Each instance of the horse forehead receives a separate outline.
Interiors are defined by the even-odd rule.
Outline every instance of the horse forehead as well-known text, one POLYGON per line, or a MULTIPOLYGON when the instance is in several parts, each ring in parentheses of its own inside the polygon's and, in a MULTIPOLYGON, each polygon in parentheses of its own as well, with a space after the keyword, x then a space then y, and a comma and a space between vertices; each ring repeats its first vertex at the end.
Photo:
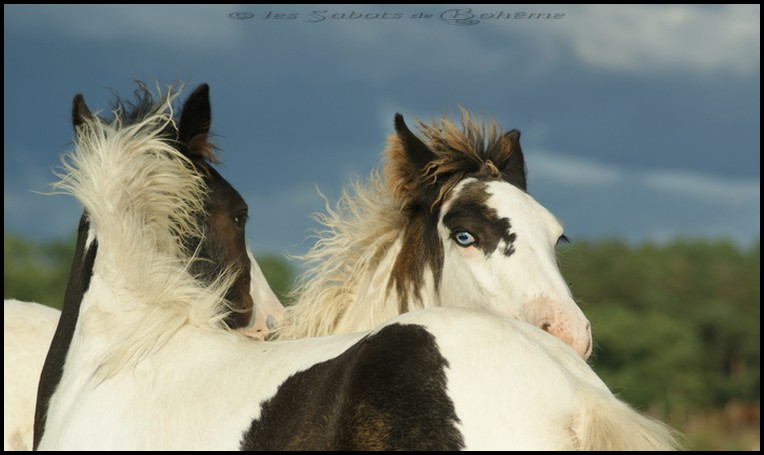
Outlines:
POLYGON ((224 208, 229 210, 246 209, 247 205, 240 193, 223 177, 212 167, 208 167, 207 171, 206 181, 207 185, 210 190, 207 197, 207 201, 208 205, 220 208, 224 208))
POLYGON ((528 193, 505 181, 486 182, 486 191, 489 195, 486 201, 486 205, 496 210, 498 216, 512 219, 513 226, 520 229, 532 229, 540 231, 545 231, 558 235, 562 235, 562 226, 558 219, 546 208, 537 201, 528 193))
POLYGON ((441 221, 447 226, 454 223, 453 218, 459 219, 472 218, 467 224, 476 227, 473 223, 490 221, 496 236, 507 237, 508 243, 545 243, 550 240, 556 240, 563 232, 562 226, 556 217, 527 193, 508 182, 501 180, 486 181, 471 177, 459 183, 443 206, 440 216, 441 221), (499 231, 507 231, 502 235, 499 231))
POLYGON ((503 180, 494 180, 486 181, 472 177, 464 180, 457 184, 444 204, 441 213, 442 219, 450 212, 469 206, 475 209, 492 212, 495 216, 510 219, 532 216, 536 218, 546 218, 551 215, 527 193, 513 185, 503 180))

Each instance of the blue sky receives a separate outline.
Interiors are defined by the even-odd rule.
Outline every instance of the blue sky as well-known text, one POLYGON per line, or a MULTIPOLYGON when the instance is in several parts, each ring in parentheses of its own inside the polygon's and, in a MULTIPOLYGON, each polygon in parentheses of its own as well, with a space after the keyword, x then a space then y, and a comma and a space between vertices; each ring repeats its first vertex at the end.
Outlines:
POLYGON ((256 253, 302 253, 310 246, 311 214, 324 208, 317 188, 334 202, 343 186, 377 168, 396 111, 402 113, 410 124, 457 112, 458 105, 496 120, 506 129, 520 129, 529 175, 529 193, 561 219, 572 241, 619 237, 632 243, 669 241, 677 236, 732 240, 746 247, 760 237, 760 5, 629 5, 625 6, 573 5, 93 5, 4 5, 4 230, 42 240, 69 237, 74 231, 81 209, 71 197, 45 195, 62 152, 71 147, 71 97, 81 92, 92 110, 107 109, 114 92, 131 96, 135 79, 165 84, 187 80, 187 93, 202 82, 210 83, 215 141, 222 151, 221 171, 250 204, 249 242, 256 253))

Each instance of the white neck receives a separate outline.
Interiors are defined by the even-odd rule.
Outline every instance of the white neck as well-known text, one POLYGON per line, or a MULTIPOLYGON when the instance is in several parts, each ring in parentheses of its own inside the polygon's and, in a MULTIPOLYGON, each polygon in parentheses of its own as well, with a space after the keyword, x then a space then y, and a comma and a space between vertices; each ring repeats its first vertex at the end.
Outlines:
MULTIPOLYGON (((361 274, 361 279, 357 281, 352 292, 353 297, 337 323, 334 333, 347 333, 359 331, 372 330, 384 322, 400 314, 401 301, 395 286, 389 282, 394 264, 402 246, 402 234, 380 261, 371 274, 369 270, 361 274)), ((425 270, 424 288, 418 293, 409 290, 410 301, 407 302, 409 310, 438 306, 438 299, 436 295, 431 270, 425 270)))
MULTIPOLYGON (((397 257, 401 250, 403 234, 399 234, 379 260, 372 257, 378 248, 370 248, 369 257, 334 271, 336 278, 332 280, 322 280, 302 289, 299 293, 299 300, 287 309, 292 320, 290 324, 282 328, 277 337, 283 339, 291 339, 372 330, 384 322, 400 314, 400 298, 394 285, 390 285, 390 277, 397 257)), ((409 290, 408 310, 439 306, 439 297, 435 291, 435 285, 431 271, 427 268, 424 274, 424 288, 418 293, 409 290)))

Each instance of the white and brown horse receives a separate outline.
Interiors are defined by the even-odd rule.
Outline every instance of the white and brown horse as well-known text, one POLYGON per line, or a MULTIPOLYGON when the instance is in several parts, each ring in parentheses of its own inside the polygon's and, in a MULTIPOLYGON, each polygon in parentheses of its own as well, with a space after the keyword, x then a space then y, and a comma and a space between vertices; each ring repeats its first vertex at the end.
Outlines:
MULTIPOLYGON (((207 140, 210 121, 210 107, 207 85, 202 85, 189 97, 176 124, 168 124, 162 135, 188 159, 190 164, 199 169, 208 189, 204 197, 204 211, 199 220, 203 225, 204 237, 190 240, 185 246, 188 255, 196 255, 200 260, 194 263, 193 273, 210 278, 217 275, 222 268, 232 268, 236 277, 226 296, 224 325, 254 337, 265 338, 273 327, 280 324, 285 315, 283 307, 273 292, 246 244, 244 229, 247 217, 247 206, 238 193, 210 164, 216 160, 213 148, 207 140), (259 302, 255 308, 253 301, 259 302)), ((44 361, 58 324, 60 311, 37 303, 6 300, 4 304, 4 450, 31 450, 37 387, 44 361)), ((93 117, 86 109, 81 97, 76 97, 74 105, 75 130, 84 117, 93 117)), ((77 243, 74 270, 80 267, 85 254, 85 242, 77 243)), ((140 87, 144 98, 137 104, 135 115, 142 109, 151 108, 145 87, 140 87)), ((67 299, 74 300, 81 298, 76 289, 69 289, 67 299)), ((79 280, 70 278, 70 287, 79 280)), ((130 123, 130 118, 123 118, 119 119, 130 123)), ((166 216, 158 212, 151 216, 166 216)), ((117 106, 121 112, 126 108, 117 106)))
POLYGON ((263 341, 220 329, 220 306, 236 276, 225 268, 213 277, 192 273, 197 258, 184 255, 186 241, 204 235, 196 221, 206 189, 197 171, 154 131, 168 119, 160 109, 138 118, 132 130, 114 129, 85 116, 62 186, 83 203, 88 219, 79 232, 85 254, 74 266, 69 289, 78 289, 79 302, 66 301, 59 327, 69 331, 66 348, 50 354, 46 362, 63 366, 52 391, 45 420, 36 420, 39 449, 191 450, 518 449, 668 449, 676 447, 670 430, 619 402, 575 350, 533 325, 469 309, 431 308, 401 314, 372 331, 286 341, 263 341), (131 179, 106 156, 124 154, 135 137, 145 138, 137 149, 144 151, 130 168, 142 179, 131 179), (148 216, 156 205, 169 216, 148 216))
POLYGON ((317 219, 325 226, 313 248, 303 257, 308 267, 294 293, 295 304, 287 307, 291 323, 275 331, 278 337, 285 339, 369 330, 405 311, 438 306, 471 308, 508 318, 524 320, 562 339, 586 359, 592 351, 590 324, 574 300, 558 268, 555 249, 557 242, 566 240, 560 221, 527 193, 526 172, 519 131, 500 132, 495 122, 483 125, 463 109, 461 128, 445 118, 428 125, 420 122, 423 141, 409 130, 400 114, 395 117, 396 134, 391 136, 385 154, 384 177, 374 171, 366 185, 357 183, 343 194, 335 210, 330 207, 317 219))

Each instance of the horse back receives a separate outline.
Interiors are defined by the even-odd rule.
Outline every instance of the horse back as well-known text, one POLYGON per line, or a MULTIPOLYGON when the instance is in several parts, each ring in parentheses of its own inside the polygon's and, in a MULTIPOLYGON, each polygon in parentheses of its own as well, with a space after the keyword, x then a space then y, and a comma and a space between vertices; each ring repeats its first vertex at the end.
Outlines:
POLYGON ((456 450, 464 447, 453 403, 447 392, 446 370, 448 363, 436 345, 435 337, 422 326, 392 324, 364 338, 337 357, 314 365, 306 370, 294 374, 281 384, 275 396, 263 403, 259 418, 254 421, 242 440, 243 450, 456 450))

